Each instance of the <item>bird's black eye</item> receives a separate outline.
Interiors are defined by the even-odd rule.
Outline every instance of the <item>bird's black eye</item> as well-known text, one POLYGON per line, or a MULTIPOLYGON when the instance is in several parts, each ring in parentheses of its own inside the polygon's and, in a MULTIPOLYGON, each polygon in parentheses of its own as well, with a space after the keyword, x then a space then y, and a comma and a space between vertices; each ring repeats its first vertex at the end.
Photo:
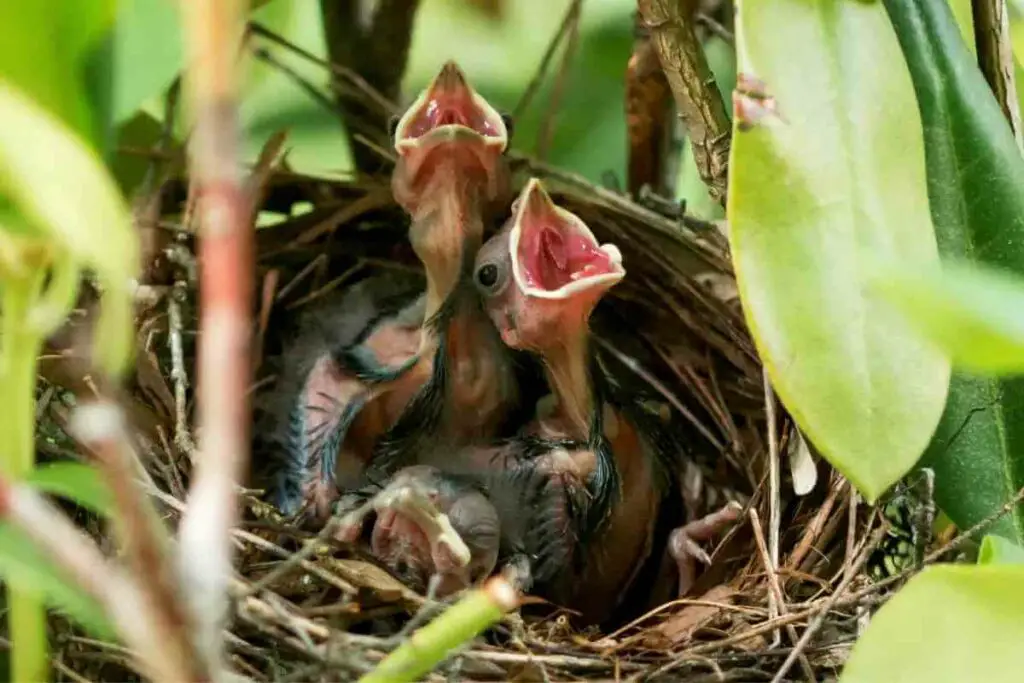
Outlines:
POLYGON ((490 290, 497 284, 499 277, 499 269, 494 263, 489 263, 481 266, 476 273, 476 278, 479 285, 485 289, 490 290))
POLYGON ((500 115, 503 122, 506 128, 507 140, 511 141, 513 134, 514 127, 514 123, 513 119, 511 115, 503 112, 500 115))
POLYGON ((389 135, 392 141, 395 141, 395 136, 397 131, 397 127, 400 120, 400 116, 394 115, 389 118, 388 127, 389 135))

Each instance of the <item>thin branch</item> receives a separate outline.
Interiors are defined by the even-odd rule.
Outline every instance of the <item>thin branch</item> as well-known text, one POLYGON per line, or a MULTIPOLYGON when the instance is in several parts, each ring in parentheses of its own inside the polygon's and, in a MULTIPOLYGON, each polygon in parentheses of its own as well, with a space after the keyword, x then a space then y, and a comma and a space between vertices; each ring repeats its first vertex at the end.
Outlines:
MULTIPOLYGON (((163 646, 174 656, 194 660, 188 627, 188 619, 178 598, 176 577, 169 564, 169 537, 150 501, 135 483, 133 471, 145 471, 129 443, 122 411, 115 403, 102 399, 79 406, 72 416, 69 430, 81 444, 95 455, 98 466, 110 488, 117 511, 115 527, 121 540, 124 555, 138 586, 151 610, 151 618, 162 636, 163 646)), ((200 677, 208 674, 196 672, 200 677)))
POLYGON ((773 678, 771 683, 781 683, 784 679, 785 675, 807 647, 811 639, 823 625, 828 614, 847 590, 853 580, 859 573, 874 549, 888 530, 884 526, 875 531, 865 545, 849 573, 845 575, 833 593, 824 602, 815 616, 814 620, 810 623, 793 649, 773 678))
POLYGON ((582 0, 572 0, 556 32, 548 46, 534 75, 513 110, 512 117, 517 120, 527 109, 540 88, 560 45, 568 34, 575 17, 578 17, 582 0))
POLYGON ((555 122, 558 112, 560 103, 568 80, 568 72, 578 44, 580 29, 580 2, 573 2, 570 6, 571 17, 568 26, 568 33, 561 61, 538 134, 537 151, 537 157, 542 160, 546 158, 554 134, 555 122))
POLYGON ((1024 139, 1022 135, 1021 115, 1015 81, 1015 64, 1009 26, 1009 13, 1006 0, 972 0, 972 11, 975 30, 975 39, 979 65, 1011 127, 1019 150, 1024 150, 1024 139))
MULTIPOLYGON (((760 520, 756 509, 752 508, 748 512, 757 548, 766 572, 770 594, 774 595, 779 615, 784 616, 788 613, 781 585, 778 579, 777 566, 772 563, 762 530, 760 520)), ((805 654, 801 654, 799 660, 805 677, 812 683, 816 680, 813 670, 805 654)), ((785 627, 792 643, 796 644, 799 639, 794 625, 788 623, 785 627)))
POLYGON ((731 127, 722 97, 694 29, 693 16, 683 16, 684 4, 675 0, 637 0, 642 18, 650 32, 681 117, 687 129, 698 170, 713 197, 724 205, 727 189, 727 166, 731 140, 731 127))
POLYGON ((185 367, 182 338, 183 326, 181 310, 181 304, 186 294, 186 282, 177 280, 167 298, 168 310, 168 342, 171 354, 172 366, 170 376, 174 386, 175 411, 174 444, 180 455, 185 455, 191 463, 194 457, 195 448, 189 426, 187 412, 187 393, 189 382, 185 367))
POLYGON ((655 47, 641 17, 637 13, 633 51, 626 68, 626 109, 628 146, 627 189, 633 197, 639 197, 644 186, 649 186, 657 197, 673 196, 672 190, 675 186, 675 173, 670 174, 669 169, 679 165, 668 164, 673 119, 671 113, 673 108, 672 95, 655 47))
POLYGON ((186 84, 196 127, 189 148, 200 221, 200 331, 198 351, 198 410, 199 448, 187 510, 180 527, 180 567, 184 594, 189 601, 195 623, 195 640, 212 671, 222 669, 223 628, 228 612, 228 584, 232 576, 233 545, 230 534, 240 515, 236 489, 246 472, 249 446, 251 362, 250 317, 254 287, 253 229, 251 200, 245 189, 239 161, 240 135, 236 100, 239 59, 247 4, 241 0, 193 0, 181 4, 189 62, 186 84))
MULTIPOLYGON (((768 554, 770 562, 769 572, 773 575, 769 577, 769 583, 776 581, 779 564, 779 545, 781 525, 781 465, 779 452, 777 415, 775 396, 767 370, 762 371, 766 410, 769 481, 769 521, 768 554)), ((781 596, 769 601, 771 619, 782 613, 781 596)), ((772 647, 778 646, 779 633, 775 632, 772 647)))
POLYGON ((93 541, 80 530, 45 498, 27 486, 13 485, 5 479, 0 479, 0 516, 28 535, 47 556, 75 583, 102 605, 126 643, 135 650, 137 667, 152 680, 171 681, 197 681, 205 678, 189 669, 191 654, 174 649, 175 641, 161 629, 162 622, 132 576, 106 560, 93 541))

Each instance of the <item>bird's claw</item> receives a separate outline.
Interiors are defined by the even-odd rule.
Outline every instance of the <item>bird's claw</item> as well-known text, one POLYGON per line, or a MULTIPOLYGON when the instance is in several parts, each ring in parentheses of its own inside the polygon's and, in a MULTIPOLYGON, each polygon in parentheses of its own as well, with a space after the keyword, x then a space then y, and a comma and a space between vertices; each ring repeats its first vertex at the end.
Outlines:
POLYGON ((682 597, 689 591, 696 579, 696 561, 707 566, 711 564, 711 557, 700 547, 699 543, 707 541, 727 528, 740 518, 742 506, 735 502, 731 502, 718 510, 673 530, 669 537, 669 553, 677 564, 679 577, 678 596, 682 597))
POLYGON ((375 498, 374 505, 378 512, 389 510, 404 515, 417 524, 429 541, 432 557, 450 557, 456 570, 467 566, 471 559, 471 552, 459 533, 454 529, 447 514, 441 512, 420 485, 410 482, 388 487, 375 498))

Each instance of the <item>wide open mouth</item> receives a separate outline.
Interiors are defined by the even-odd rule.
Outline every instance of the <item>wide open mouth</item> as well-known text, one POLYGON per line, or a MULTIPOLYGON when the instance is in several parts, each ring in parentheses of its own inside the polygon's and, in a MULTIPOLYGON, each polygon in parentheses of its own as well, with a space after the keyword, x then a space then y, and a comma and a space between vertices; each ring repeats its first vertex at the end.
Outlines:
POLYGON ((586 224, 574 214, 554 204, 538 179, 531 178, 514 205, 514 221, 510 236, 513 275, 518 286, 526 295, 549 299, 564 299, 576 293, 600 286, 608 287, 621 280, 625 274, 619 249, 613 244, 601 245, 586 224))
POLYGON ((401 155, 428 143, 438 143, 463 139, 479 141, 501 153, 506 148, 508 141, 508 131, 502 116, 469 86, 460 68, 451 60, 442 67, 440 72, 400 119, 395 130, 395 148, 401 155))

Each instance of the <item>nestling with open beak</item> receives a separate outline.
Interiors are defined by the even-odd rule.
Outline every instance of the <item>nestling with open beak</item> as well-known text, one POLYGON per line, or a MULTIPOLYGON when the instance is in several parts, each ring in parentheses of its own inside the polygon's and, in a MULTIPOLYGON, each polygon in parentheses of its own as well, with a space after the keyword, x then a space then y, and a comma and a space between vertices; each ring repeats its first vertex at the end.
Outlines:
MULTIPOLYGON (((683 557, 697 545, 689 542, 691 527, 677 528, 683 521, 681 494, 674 487, 682 455, 660 425, 628 396, 620 396, 604 375, 589 344, 589 319, 597 303, 625 274, 619 250, 612 244, 601 245, 585 223, 572 213, 555 205, 539 180, 529 181, 513 207, 513 218, 500 233, 481 249, 473 274, 494 323, 508 347, 534 352, 542 360, 555 403, 540 414, 530 430, 541 439, 571 439, 573 446, 552 449, 525 465, 539 469, 561 488, 565 502, 554 506, 569 515, 566 531, 557 541, 567 546, 551 552, 572 558, 557 578, 539 590, 548 598, 581 612, 585 621, 600 623, 617 620, 646 607, 654 583, 665 581, 664 551, 674 528, 672 549, 678 556, 678 590, 685 592, 693 578, 692 557, 683 557)), ((703 524, 699 541, 735 518, 733 510, 703 524)))
POLYGON ((410 240, 427 274, 426 315, 420 349, 419 369, 428 369, 431 375, 374 454, 374 467, 386 474, 420 461, 425 453, 457 450, 467 444, 490 440, 524 420, 520 397, 520 369, 515 353, 501 343, 472 286, 472 270, 490 208, 508 192, 508 174, 504 153, 508 140, 507 121, 470 87, 456 64, 448 62, 428 88, 397 123, 394 134, 399 158, 391 184, 396 200, 411 214, 410 240))
POLYGON ((419 298, 378 295, 377 289, 390 290, 386 277, 371 278, 358 291, 343 297, 334 310, 313 313, 349 328, 361 321, 358 332, 332 341, 330 327, 318 326, 327 343, 302 370, 305 379, 292 413, 285 449, 289 466, 282 468, 274 499, 287 514, 306 508, 322 523, 339 491, 356 485, 372 459, 383 473, 412 462, 422 435, 460 441, 462 435, 490 434, 512 414, 519 401, 510 351, 500 343, 473 293, 467 275, 481 242, 486 206, 500 196, 508 182, 503 153, 508 143, 508 127, 503 117, 470 88, 459 68, 450 61, 398 122, 394 133, 399 159, 392 179, 396 200, 411 214, 410 239, 426 270, 426 287, 419 298), (382 454, 376 450, 381 437, 394 427, 382 454))

